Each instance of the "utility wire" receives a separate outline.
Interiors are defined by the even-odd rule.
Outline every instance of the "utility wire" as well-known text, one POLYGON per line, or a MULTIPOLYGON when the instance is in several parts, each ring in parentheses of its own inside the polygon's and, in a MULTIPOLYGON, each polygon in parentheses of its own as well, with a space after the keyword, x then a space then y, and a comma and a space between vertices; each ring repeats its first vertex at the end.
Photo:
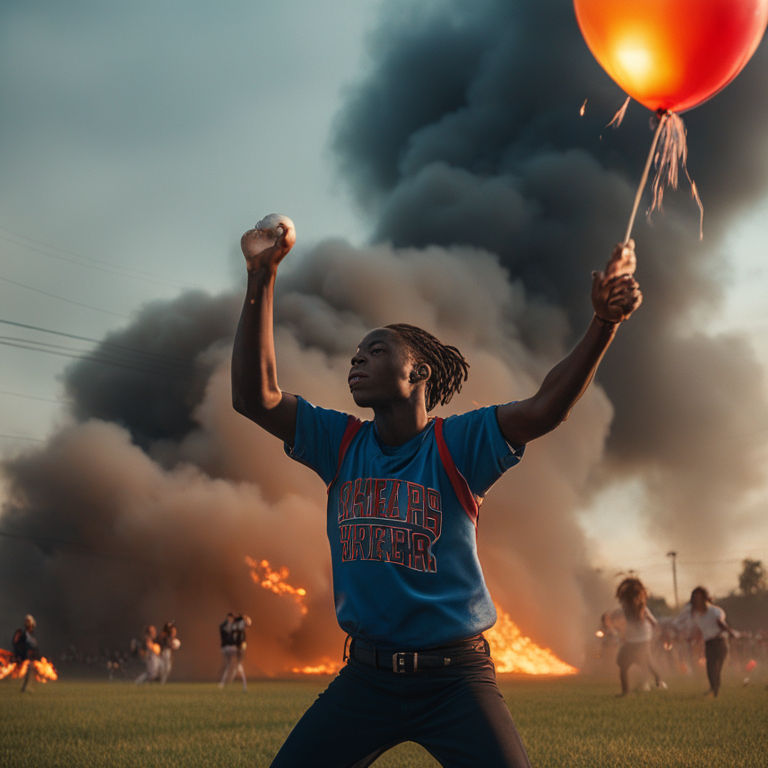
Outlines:
POLYGON ((61 296, 14 281, 4 277, 0 277, 0 281, 19 287, 71 304, 96 311, 102 313, 107 314, 125 319, 130 319, 130 317, 125 315, 96 307, 91 305, 65 298, 61 296))
POLYGON ((191 285, 175 281, 165 279, 153 274, 139 270, 107 264, 106 262, 39 241, 27 237, 11 231, 1 226, 0 231, 6 233, 5 235, 0 234, 1 239, 48 257, 57 259, 83 267, 101 271, 121 277, 126 277, 151 283, 175 287, 191 288, 191 285), (42 246, 46 251, 34 246, 42 246), (10 235, 18 240, 14 240, 7 236, 10 235), (20 240, 28 242, 18 242, 20 240))
POLYGON ((175 361, 187 367, 196 367, 195 363, 180 358, 146 350, 142 350, 116 343, 73 334, 43 327, 8 320, 0 319, 0 324, 8 325, 58 336, 97 344, 104 348, 112 348, 117 350, 124 351, 146 356, 150 358, 156 358, 163 361, 175 361))
POLYGON ((191 371, 183 371, 178 368, 174 369, 151 368, 147 366, 135 365, 95 354, 80 354, 52 349, 47 349, 32 342, 28 344, 0 339, 0 345, 5 346, 50 354, 71 359, 86 361, 109 365, 139 372, 173 377, 188 375, 191 371))
POLYGON ((51 398, 36 396, 20 393, 0 390, 0 395, 11 396, 34 400, 56 403, 66 403, 70 401, 61 398, 51 398))
POLYGON ((28 441, 35 442, 46 442, 44 439, 25 436, 6 434, 0 433, 0 438, 7 439, 28 441))

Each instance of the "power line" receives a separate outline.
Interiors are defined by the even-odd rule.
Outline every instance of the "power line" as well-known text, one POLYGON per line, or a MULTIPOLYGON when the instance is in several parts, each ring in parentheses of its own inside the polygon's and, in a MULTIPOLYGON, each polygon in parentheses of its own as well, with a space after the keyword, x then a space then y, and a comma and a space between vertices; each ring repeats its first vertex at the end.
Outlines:
POLYGON ((12 396, 17 397, 34 400, 57 403, 66 403, 70 401, 60 398, 50 398, 20 393, 0 390, 0 395, 12 396))
POLYGON ((46 442, 44 439, 18 435, 4 434, 0 433, 0 438, 7 439, 27 441, 34 442, 46 442))
POLYGON ((1 276, 0 280, 15 286, 19 287, 71 304, 96 311, 125 319, 130 319, 130 317, 122 314, 103 309, 84 303, 73 300, 21 283, 9 279, 1 276))
POLYGON ((85 360, 152 374, 165 375, 188 376, 199 370, 205 370, 203 365, 194 361, 147 350, 142 350, 113 342, 105 341, 38 326, 8 320, 0 319, 1 324, 70 339, 96 344, 99 349, 88 351, 69 345, 11 336, 0 336, 0 345, 15 348, 45 353, 77 360, 85 360), (128 353, 128 359, 122 358, 121 353, 128 353))
POLYGON ((38 342, 21 343, 0 338, 0 345, 9 347, 41 352, 71 359, 109 365, 130 370, 164 376, 181 376, 188 375, 192 371, 170 368, 150 367, 146 365, 132 364, 96 354, 77 354, 78 350, 68 351, 61 351, 51 348, 46 348, 38 342))
POLYGON ((146 350, 142 350, 116 343, 84 336, 33 325, 2 319, 0 319, 0 324, 8 325, 58 336, 93 343, 105 347, 146 356, 150 358, 157 358, 163 361, 175 361, 187 367, 195 367, 195 363, 180 358, 146 350))
POLYGON ((92 269, 121 277, 126 277, 151 283, 175 287, 188 288, 193 286, 176 281, 168 280, 144 271, 107 264, 106 262, 20 235, 0 226, 0 230, 7 235, 0 234, 1 239, 40 254, 86 268, 92 269), (8 235, 28 242, 19 242, 8 237, 8 235), (34 245, 41 246, 48 250, 42 250, 34 245), (84 260, 91 263, 84 263, 78 260, 84 260))

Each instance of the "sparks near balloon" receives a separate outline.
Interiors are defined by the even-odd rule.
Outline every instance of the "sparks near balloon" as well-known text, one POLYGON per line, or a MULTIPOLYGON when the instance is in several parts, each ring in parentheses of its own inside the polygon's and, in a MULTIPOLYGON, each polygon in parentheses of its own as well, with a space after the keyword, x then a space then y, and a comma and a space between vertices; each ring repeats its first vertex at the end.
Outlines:
POLYGON ((653 158, 657 168, 652 209, 660 205, 664 181, 676 187, 678 162, 685 168, 685 130, 679 114, 705 102, 729 84, 741 71, 757 49, 768 23, 768 0, 574 0, 576 18, 587 45, 601 66, 630 97, 657 113, 659 121, 625 240, 629 239, 636 209, 653 158))

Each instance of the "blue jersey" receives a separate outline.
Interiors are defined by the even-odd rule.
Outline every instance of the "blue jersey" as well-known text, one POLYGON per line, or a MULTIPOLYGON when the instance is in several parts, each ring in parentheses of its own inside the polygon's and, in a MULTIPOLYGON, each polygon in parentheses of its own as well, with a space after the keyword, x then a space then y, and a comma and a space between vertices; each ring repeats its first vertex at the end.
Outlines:
POLYGON ((479 502, 498 478, 521 459, 524 448, 507 445, 498 425, 494 406, 443 419, 432 419, 424 430, 402 446, 383 445, 372 422, 361 422, 346 414, 313 406, 299 397, 295 442, 288 455, 314 469, 328 486, 327 531, 331 548, 335 602, 338 621, 345 632, 383 649, 426 649, 465 639, 491 627, 497 618, 484 580, 476 549, 476 530, 479 502))

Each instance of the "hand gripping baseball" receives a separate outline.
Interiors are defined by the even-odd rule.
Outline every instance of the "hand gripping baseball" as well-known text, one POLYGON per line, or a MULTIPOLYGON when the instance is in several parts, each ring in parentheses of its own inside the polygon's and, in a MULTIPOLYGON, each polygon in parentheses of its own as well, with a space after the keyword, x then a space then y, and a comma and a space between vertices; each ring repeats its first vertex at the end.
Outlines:
POLYGON ((293 246, 296 240, 295 226, 289 217, 278 214, 270 214, 259 221, 254 229, 248 231, 241 237, 241 248, 245 257, 248 271, 254 272, 267 268, 276 268, 293 246))

